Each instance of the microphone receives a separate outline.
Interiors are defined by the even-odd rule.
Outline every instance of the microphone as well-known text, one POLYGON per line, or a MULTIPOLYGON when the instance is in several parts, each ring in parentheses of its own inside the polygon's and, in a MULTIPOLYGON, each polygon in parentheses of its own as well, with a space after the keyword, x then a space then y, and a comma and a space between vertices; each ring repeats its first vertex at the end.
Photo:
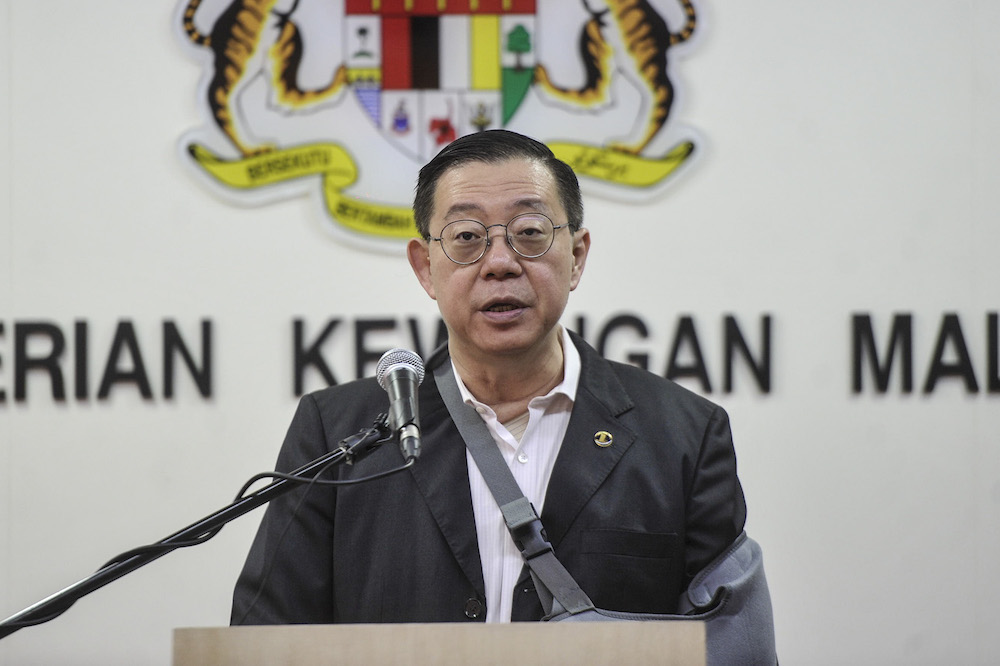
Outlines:
POLYGON ((419 355, 409 350, 398 348, 394 348, 385 353, 377 363, 376 376, 379 385, 388 393, 390 401, 389 426, 398 437, 401 451, 407 462, 417 458, 420 452, 420 432, 417 388, 424 378, 425 374, 423 362, 419 355))

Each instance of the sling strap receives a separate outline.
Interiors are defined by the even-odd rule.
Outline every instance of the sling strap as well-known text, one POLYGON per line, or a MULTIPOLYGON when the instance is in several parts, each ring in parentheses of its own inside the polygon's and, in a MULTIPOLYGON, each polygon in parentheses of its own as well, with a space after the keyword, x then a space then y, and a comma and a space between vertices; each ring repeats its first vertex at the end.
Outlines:
POLYGON ((682 615, 626 612, 597 609, 556 557, 534 508, 524 496, 485 424, 475 409, 462 401, 449 359, 434 370, 435 382, 456 425, 503 514, 507 526, 529 569, 548 621, 669 621, 702 620, 706 625, 706 663, 710 666, 726 666, 736 663, 752 666, 772 666, 777 663, 772 609, 759 545, 743 533, 721 554, 698 574, 680 601, 682 615))
POLYGON ((530 572, 547 618, 565 612, 575 614, 596 608, 593 603, 555 556, 554 551, 546 536, 544 528, 532 504, 524 495, 484 422, 475 409, 463 401, 449 358, 434 369, 434 378, 438 389, 467 447, 500 509, 508 529, 530 572))

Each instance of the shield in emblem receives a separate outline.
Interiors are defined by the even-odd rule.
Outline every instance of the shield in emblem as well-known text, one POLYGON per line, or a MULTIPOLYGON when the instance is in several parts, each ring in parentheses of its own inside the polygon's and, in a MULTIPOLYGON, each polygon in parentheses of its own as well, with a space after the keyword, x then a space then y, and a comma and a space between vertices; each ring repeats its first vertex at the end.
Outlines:
POLYGON ((504 126, 514 114, 530 88, 535 63, 534 44, 536 3, 532 0, 509 0, 505 2, 374 2, 361 0, 347 3, 345 11, 346 38, 344 60, 348 66, 348 77, 358 100, 374 123, 388 140, 412 157, 424 162, 455 138, 472 132, 504 126))

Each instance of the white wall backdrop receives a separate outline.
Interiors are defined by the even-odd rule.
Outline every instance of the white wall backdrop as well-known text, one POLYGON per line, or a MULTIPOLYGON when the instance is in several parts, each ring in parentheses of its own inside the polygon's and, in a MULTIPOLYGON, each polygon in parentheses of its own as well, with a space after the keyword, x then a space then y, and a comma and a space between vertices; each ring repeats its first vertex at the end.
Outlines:
MULTIPOLYGON (((1000 396, 989 317, 1000 310, 1000 123, 1000 4, 990 0, 847 0, 837 3, 761 0, 753 3, 703 2, 701 39, 675 70, 685 95, 672 116, 703 136, 700 159, 668 192, 645 206, 587 197, 593 247, 582 286, 570 299, 567 324, 583 316, 592 342, 612 316, 632 314, 648 326, 647 337, 625 328, 610 337, 609 356, 647 353, 653 371, 665 372, 679 316, 693 318, 716 400, 730 410, 749 509, 748 530, 764 547, 782 664, 988 664, 1000 662, 1000 568, 1000 396), (883 363, 895 315, 911 316, 913 391, 904 392, 899 352, 887 390, 880 393, 866 364, 861 393, 852 391, 852 317, 869 314, 883 363), (772 321, 772 387, 764 393, 741 365, 732 392, 723 391, 723 317, 734 315, 755 354, 760 348, 760 320, 772 321), (946 375, 924 392, 929 372, 961 366, 963 340, 978 388, 946 375)), ((258 207, 235 207, 198 183, 177 157, 178 138, 204 122, 196 98, 201 69, 176 40, 174 1, 0 0, 0 499, 0 619, 90 574, 115 553, 161 538, 228 503, 247 477, 270 468, 293 410, 293 320, 304 320, 307 339, 316 339, 329 319, 341 319, 323 349, 338 380, 354 377, 354 322, 390 318, 400 325, 361 339, 369 350, 411 344, 404 320, 413 317, 429 340, 437 313, 398 254, 367 252, 330 235, 313 199, 302 197, 258 207), (65 400, 55 400, 47 373, 29 372, 23 400, 16 399, 16 331, 34 323, 46 323, 65 334, 65 400), (197 357, 202 319, 212 322, 212 397, 204 398, 182 366, 172 399, 164 396, 162 323, 172 320, 197 357), (134 385, 114 386, 107 400, 97 399, 98 386, 119 321, 132 323, 153 393, 145 400, 134 385), (76 321, 88 327, 86 400, 75 397, 76 321)), ((173 627, 226 625, 231 591, 259 518, 259 511, 229 526, 210 543, 170 555, 92 594, 54 622, 20 631, 0 641, 0 664, 168 664, 173 627)), ((33 337, 31 354, 45 356, 45 341, 33 337)), ((321 384, 310 370, 307 389, 321 384)))

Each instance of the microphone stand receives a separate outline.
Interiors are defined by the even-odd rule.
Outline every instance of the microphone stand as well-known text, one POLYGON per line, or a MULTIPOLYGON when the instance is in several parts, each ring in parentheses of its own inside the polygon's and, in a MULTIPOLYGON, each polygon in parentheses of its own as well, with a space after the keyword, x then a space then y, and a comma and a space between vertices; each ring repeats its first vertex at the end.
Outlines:
POLYGON ((313 479, 327 467, 345 462, 351 464, 365 456, 390 438, 386 414, 381 414, 376 420, 373 426, 341 441, 338 448, 291 472, 288 476, 299 477, 296 482, 283 478, 276 479, 261 489, 238 499, 227 506, 152 545, 131 551, 119 560, 109 563, 90 576, 34 604, 0 623, 0 640, 24 627, 49 621, 60 615, 82 597, 181 547, 194 545, 210 538, 227 523, 313 479))

